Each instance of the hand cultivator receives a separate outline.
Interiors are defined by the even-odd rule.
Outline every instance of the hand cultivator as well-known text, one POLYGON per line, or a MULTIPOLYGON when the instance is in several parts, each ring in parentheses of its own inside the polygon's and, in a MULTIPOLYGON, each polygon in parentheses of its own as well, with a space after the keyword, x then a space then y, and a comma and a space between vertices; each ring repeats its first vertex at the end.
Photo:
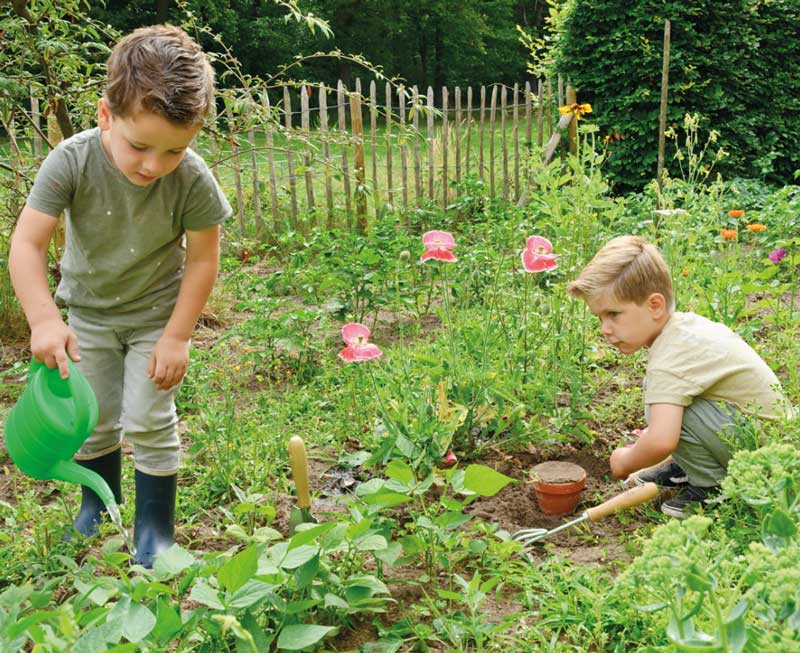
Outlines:
POLYGON ((290 463, 297 493, 297 506, 293 507, 290 517, 289 526, 289 535, 293 535, 298 525, 302 523, 318 523, 310 511, 311 502, 309 489, 308 466, 306 451, 303 441, 299 436, 293 436, 289 442, 288 450, 290 463))
POLYGON ((654 483, 647 483, 627 490, 598 505, 587 510, 579 517, 550 530, 542 528, 521 529, 512 534, 512 538, 522 543, 527 547, 549 536, 588 520, 594 522, 598 521, 618 511, 638 505, 651 500, 659 495, 659 487, 654 483))

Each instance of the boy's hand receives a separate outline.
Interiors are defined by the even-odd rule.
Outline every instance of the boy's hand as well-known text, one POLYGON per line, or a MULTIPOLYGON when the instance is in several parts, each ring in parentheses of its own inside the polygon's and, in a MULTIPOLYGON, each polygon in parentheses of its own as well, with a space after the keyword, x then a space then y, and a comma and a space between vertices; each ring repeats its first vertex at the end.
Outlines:
POLYGON ((164 334, 160 337, 152 353, 148 371, 148 375, 156 385, 159 390, 168 390, 178 385, 187 371, 189 355, 189 341, 164 334))
POLYGON ((34 359, 45 364, 50 370, 58 367, 62 380, 69 377, 68 356, 76 363, 80 360, 77 335, 60 319, 54 319, 41 322, 32 327, 31 334, 31 349, 34 359))
POLYGON ((627 477, 629 473, 627 462, 627 458, 630 451, 630 447, 621 447, 612 452, 609 462, 612 474, 615 479, 622 479, 627 477))

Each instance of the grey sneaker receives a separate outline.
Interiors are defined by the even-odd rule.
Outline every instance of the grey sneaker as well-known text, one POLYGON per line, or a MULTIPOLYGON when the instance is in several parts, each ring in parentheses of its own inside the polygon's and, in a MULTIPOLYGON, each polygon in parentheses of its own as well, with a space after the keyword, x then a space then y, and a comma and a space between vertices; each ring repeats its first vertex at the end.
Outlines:
POLYGON ((657 467, 641 471, 634 476, 633 480, 636 485, 642 485, 648 482, 652 482, 662 488, 678 488, 688 486, 688 478, 686 474, 679 465, 671 461, 669 461, 657 467))
POLYGON ((676 496, 662 503, 661 510, 663 513, 678 519, 683 519, 695 512, 698 507, 703 506, 708 509, 718 502, 715 498, 719 494, 720 486, 702 487, 693 486, 687 483, 678 493, 676 496))

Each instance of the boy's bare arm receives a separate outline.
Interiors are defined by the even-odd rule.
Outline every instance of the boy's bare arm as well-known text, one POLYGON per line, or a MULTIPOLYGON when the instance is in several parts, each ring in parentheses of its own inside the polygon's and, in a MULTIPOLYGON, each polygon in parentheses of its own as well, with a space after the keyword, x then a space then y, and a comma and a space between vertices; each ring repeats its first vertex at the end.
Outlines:
POLYGON ((634 472, 662 461, 670 455, 677 447, 679 441, 684 409, 681 405, 663 404, 650 404, 649 427, 643 430, 641 435, 633 446, 619 448, 613 452, 610 461, 612 475, 616 478, 624 478, 634 472))
POLYGON ((50 240, 57 224, 57 219, 26 205, 20 214, 12 240, 9 256, 9 269, 13 287, 31 328, 31 347, 33 356, 51 368, 58 366, 62 379, 68 376, 68 355, 75 361, 79 360, 77 337, 64 322, 50 292, 47 275, 47 253, 50 240))
POLYGON ((201 231, 186 231, 187 251, 184 273, 175 307, 162 335, 154 350, 151 358, 149 374, 159 389, 166 390, 178 384, 185 374, 188 364, 188 344, 194 327, 210 294, 216 279, 219 263, 220 226, 215 226, 201 231))

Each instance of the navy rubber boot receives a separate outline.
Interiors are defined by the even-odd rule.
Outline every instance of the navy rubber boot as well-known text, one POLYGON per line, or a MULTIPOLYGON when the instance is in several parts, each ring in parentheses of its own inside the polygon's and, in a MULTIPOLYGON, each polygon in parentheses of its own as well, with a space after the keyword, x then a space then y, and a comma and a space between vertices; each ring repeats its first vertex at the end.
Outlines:
POLYGON ((169 548, 174 542, 174 521, 177 485, 177 474, 165 476, 154 476, 135 470, 136 497, 135 495, 134 554, 132 562, 151 569, 155 555, 169 548))
MULTIPOLYGON (((93 536, 97 534, 103 517, 107 512, 105 505, 96 493, 86 486, 81 486, 82 492, 82 498, 80 510, 73 524, 75 530, 85 536, 93 536)), ((76 461, 80 465, 97 473, 105 480, 112 492, 118 505, 122 503, 121 486, 121 462, 122 456, 121 447, 112 452, 93 459, 76 461)), ((67 541, 72 540, 68 532, 63 538, 67 541)))

